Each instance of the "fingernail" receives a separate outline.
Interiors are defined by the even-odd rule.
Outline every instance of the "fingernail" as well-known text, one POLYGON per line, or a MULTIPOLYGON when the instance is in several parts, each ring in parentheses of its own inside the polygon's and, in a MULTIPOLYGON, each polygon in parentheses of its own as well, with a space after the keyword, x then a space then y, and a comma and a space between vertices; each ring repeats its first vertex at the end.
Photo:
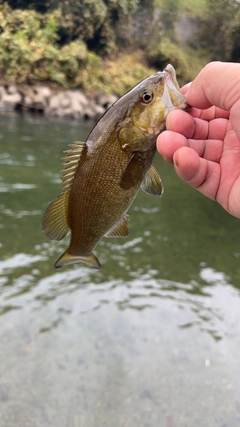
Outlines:
POLYGON ((179 165, 176 153, 175 153, 173 157, 173 162, 175 167, 178 167, 179 165))

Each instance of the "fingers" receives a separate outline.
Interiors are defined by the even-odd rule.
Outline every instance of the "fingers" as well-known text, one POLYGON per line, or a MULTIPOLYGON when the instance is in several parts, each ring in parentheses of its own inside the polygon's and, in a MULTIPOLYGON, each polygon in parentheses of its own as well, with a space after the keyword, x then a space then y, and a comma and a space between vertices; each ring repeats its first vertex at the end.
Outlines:
POLYGON ((158 137, 157 142, 157 148, 160 153, 166 161, 172 163, 174 154, 179 148, 186 146, 188 146, 188 140, 181 134, 169 131, 165 131, 158 137))
MULTIPOLYGON (((167 129, 176 133, 182 134, 186 139, 194 139, 200 143, 201 140, 205 141, 210 140, 223 141, 229 128, 229 120, 225 118, 217 118, 208 122, 208 121, 193 117, 188 113, 181 110, 176 109, 168 114, 166 124, 167 129)), ((158 143, 160 144, 159 149, 163 156, 166 160, 170 161, 168 158, 171 153, 168 154, 168 149, 172 149, 172 142, 169 146, 169 142, 170 138, 173 139, 173 144, 175 145, 176 138, 178 138, 180 146, 184 145, 188 145, 186 141, 181 138, 182 143, 179 136, 177 137, 172 134, 165 135, 163 132, 158 139, 158 143), (163 146, 166 140, 167 147, 163 146)))
POLYGON ((160 153, 167 162, 173 163, 174 153, 179 149, 183 147, 188 147, 195 151, 197 155, 207 160, 215 162, 219 162, 222 155, 223 147, 223 141, 214 139, 208 140, 203 140, 187 139, 181 134, 174 132, 169 131, 165 131, 158 137, 157 144, 157 148, 160 153))
POLYGON ((174 110, 167 116, 167 126, 168 130, 164 132, 158 137, 157 144, 157 148, 167 162, 173 162, 173 158, 175 151, 182 147, 189 147, 194 149, 198 155, 212 161, 218 162, 221 156, 223 148, 223 143, 228 127, 228 120, 223 118, 216 119, 209 122, 193 117, 186 112, 179 110, 174 110))
MULTIPOLYGON (((214 118, 213 111, 209 112, 211 117, 209 122, 207 119, 202 120, 203 114, 198 110, 193 111, 194 117, 187 112, 180 110, 176 109, 168 114, 166 124, 167 129, 176 132, 183 134, 186 138, 203 139, 224 139, 227 131, 227 127, 229 122, 225 117, 218 118, 214 118), (197 111, 199 112, 198 117, 197 116, 197 111)), ((219 113, 219 110, 214 109, 214 114, 219 113)))
POLYGON ((174 166, 177 174, 183 180, 203 194, 211 199, 216 200, 216 197, 220 181, 220 166, 218 163, 209 161, 198 156, 198 155, 193 149, 186 147, 182 147, 176 151, 173 157, 174 166))
POLYGON ((169 113, 167 117, 166 124, 167 129, 176 132, 180 133, 186 137, 187 138, 191 138, 194 132, 195 126, 193 117, 186 112, 176 109, 169 113))
POLYGON ((188 110, 189 113, 194 117, 199 118, 203 120, 210 121, 217 118, 224 118, 228 119, 229 117, 229 111, 224 110, 214 106, 211 107, 205 110, 201 110, 193 107, 188 110))

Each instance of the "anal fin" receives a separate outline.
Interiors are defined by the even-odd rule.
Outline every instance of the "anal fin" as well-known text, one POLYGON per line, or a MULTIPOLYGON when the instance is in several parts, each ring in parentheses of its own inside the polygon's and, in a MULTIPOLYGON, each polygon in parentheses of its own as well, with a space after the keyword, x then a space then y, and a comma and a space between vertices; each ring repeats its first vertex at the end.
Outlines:
POLYGON ((161 179, 158 174, 153 165, 151 165, 144 178, 141 185, 142 190, 151 195, 153 195, 162 196, 162 195, 164 191, 163 185, 161 179))
POLYGON ((109 231, 105 236, 106 237, 124 237, 128 235, 129 233, 127 222, 128 216, 129 215, 125 214, 124 217, 121 218, 114 227, 114 228, 109 231))

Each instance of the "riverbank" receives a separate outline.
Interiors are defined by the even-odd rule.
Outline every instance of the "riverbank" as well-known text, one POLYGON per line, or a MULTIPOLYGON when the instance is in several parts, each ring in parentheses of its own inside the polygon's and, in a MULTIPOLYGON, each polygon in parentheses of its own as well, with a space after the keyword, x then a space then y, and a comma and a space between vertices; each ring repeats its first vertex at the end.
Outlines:
POLYGON ((111 104, 117 100, 117 96, 101 94, 91 99, 86 96, 82 90, 67 90, 61 89, 55 90, 43 85, 32 86, 26 85, 18 85, 7 84, 0 86, 0 111, 25 111, 41 113, 49 117, 66 117, 75 119, 96 120, 100 118, 111 104))

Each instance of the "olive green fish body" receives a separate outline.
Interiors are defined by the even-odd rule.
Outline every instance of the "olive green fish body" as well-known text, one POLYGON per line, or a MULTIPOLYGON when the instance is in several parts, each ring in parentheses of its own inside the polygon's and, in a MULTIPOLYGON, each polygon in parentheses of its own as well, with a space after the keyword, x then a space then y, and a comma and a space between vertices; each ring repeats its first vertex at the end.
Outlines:
MULTIPOLYGON (((80 255, 90 254, 100 239, 108 233, 121 220, 125 223, 124 215, 136 196, 147 170, 151 166, 151 161, 155 153, 155 147, 148 156, 146 160, 139 160, 141 168, 139 168, 138 179, 127 188, 122 187, 121 179, 131 158, 129 154, 122 151, 118 150, 117 155, 114 142, 110 145, 99 148, 99 155, 98 162, 94 162, 94 157, 88 156, 86 149, 79 163, 69 196, 68 223, 72 233, 70 246, 73 253, 80 255), (94 177, 94 181, 93 185, 88 185, 94 177), (100 154, 104 149, 104 155, 100 154), (83 218, 88 219, 83 222, 83 218), (76 211, 78 217, 76 220, 76 211)), ((125 226, 126 234, 128 234, 125 226)))
POLYGON ((71 238, 69 247, 55 264, 56 268, 78 261, 86 262, 96 268, 101 267, 93 252, 94 248, 104 236, 111 237, 124 236, 128 235, 127 217, 126 213, 135 198, 140 187, 148 193, 161 196, 163 190, 160 178, 152 165, 152 160, 156 151, 156 138, 165 127, 166 116, 171 109, 185 106, 185 99, 179 90, 176 80, 174 69, 169 65, 164 71, 154 74, 141 82, 116 102, 103 116, 90 133, 85 143, 77 142, 71 145, 71 149, 67 151, 63 168, 63 190, 59 197, 51 203, 45 213, 43 220, 43 231, 52 239, 61 240, 71 229, 71 238))

